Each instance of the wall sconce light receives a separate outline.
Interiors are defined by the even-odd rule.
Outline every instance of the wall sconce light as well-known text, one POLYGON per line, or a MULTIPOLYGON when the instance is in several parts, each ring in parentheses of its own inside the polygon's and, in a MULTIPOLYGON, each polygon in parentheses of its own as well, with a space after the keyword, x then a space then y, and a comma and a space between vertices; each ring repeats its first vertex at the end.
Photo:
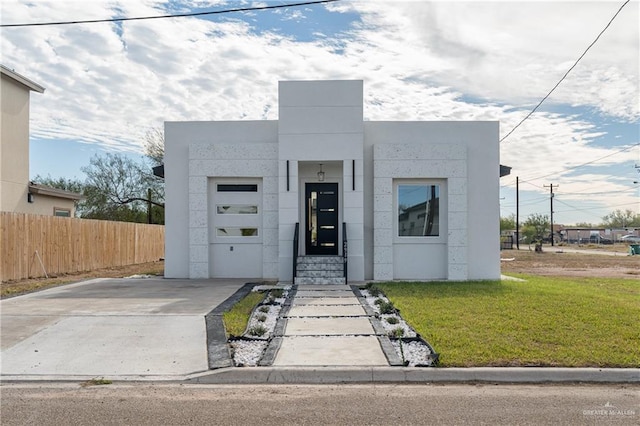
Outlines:
POLYGON ((27 197, 28 204, 29 203, 33 203, 34 201, 34 194, 30 192, 28 192, 27 197))
POLYGON ((322 169, 322 163, 319 163, 320 169, 317 173, 317 177, 320 182, 324 181, 325 175, 325 174, 322 169))

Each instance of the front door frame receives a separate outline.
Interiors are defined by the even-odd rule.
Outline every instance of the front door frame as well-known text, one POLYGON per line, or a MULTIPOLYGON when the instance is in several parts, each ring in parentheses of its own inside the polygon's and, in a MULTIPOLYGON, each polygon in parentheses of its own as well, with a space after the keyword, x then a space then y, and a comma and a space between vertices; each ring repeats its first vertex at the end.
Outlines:
POLYGON ((304 208, 304 217, 303 221, 305 234, 304 242, 305 252, 308 255, 338 255, 340 250, 340 242, 341 234, 339 225, 341 216, 340 211, 340 185, 336 182, 304 182, 304 196, 303 200, 304 208), (329 209, 335 209, 335 211, 328 211, 322 214, 318 210, 314 212, 311 203, 311 193, 315 191, 316 197, 323 189, 330 194, 322 198, 322 202, 318 197, 318 208, 323 207, 319 204, 323 202, 329 202, 326 206, 329 209), (333 226, 333 229, 318 229, 323 226, 333 226), (316 224, 313 227, 310 222, 315 219, 316 224), (316 237, 315 241, 312 236, 316 237))

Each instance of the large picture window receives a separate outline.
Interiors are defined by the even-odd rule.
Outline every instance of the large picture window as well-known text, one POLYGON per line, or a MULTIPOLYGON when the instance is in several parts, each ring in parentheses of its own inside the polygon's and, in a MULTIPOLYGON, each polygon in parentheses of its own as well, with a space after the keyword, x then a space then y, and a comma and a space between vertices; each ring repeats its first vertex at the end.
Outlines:
POLYGON ((440 211, 439 207, 440 195, 440 185, 428 184, 399 184, 397 188, 398 204, 398 236, 403 237, 419 237, 440 236, 440 211))

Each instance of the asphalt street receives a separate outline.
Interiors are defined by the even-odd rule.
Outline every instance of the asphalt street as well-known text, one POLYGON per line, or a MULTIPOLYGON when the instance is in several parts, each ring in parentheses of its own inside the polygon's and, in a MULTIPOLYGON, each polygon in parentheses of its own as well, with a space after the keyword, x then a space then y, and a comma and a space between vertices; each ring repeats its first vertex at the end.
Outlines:
POLYGON ((103 425, 107 424, 150 425, 195 425, 199 424, 238 425, 258 424, 263 425, 356 425, 493 424, 543 425, 548 424, 610 424, 637 425, 640 421, 640 387, 636 385, 497 385, 490 384, 422 385, 224 385, 142 384, 129 383, 82 387, 80 383, 59 384, 42 382, 37 384, 3 384, 1 388, 2 404, 2 425, 103 425))

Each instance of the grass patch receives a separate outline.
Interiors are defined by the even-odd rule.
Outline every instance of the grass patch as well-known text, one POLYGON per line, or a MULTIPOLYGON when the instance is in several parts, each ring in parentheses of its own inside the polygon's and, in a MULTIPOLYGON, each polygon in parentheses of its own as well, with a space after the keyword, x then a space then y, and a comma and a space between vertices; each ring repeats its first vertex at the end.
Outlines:
POLYGON ((112 384, 112 381, 107 379, 101 378, 94 378, 92 379, 91 379, 81 383, 80 386, 83 387, 96 386, 107 385, 112 384))
POLYGON ((265 294, 261 292, 251 292, 240 301, 233 306, 231 310, 223 313, 223 320, 228 337, 231 336, 241 336, 244 332, 247 326, 251 313, 255 307, 263 301, 265 294))
POLYGON ((637 328, 637 320, 640 316, 640 282, 626 279, 607 279, 521 276, 527 282, 499 281, 471 282, 389 283, 377 284, 401 311, 403 318, 439 352, 441 366, 556 366, 579 367, 638 367, 640 363, 640 335, 637 328))

